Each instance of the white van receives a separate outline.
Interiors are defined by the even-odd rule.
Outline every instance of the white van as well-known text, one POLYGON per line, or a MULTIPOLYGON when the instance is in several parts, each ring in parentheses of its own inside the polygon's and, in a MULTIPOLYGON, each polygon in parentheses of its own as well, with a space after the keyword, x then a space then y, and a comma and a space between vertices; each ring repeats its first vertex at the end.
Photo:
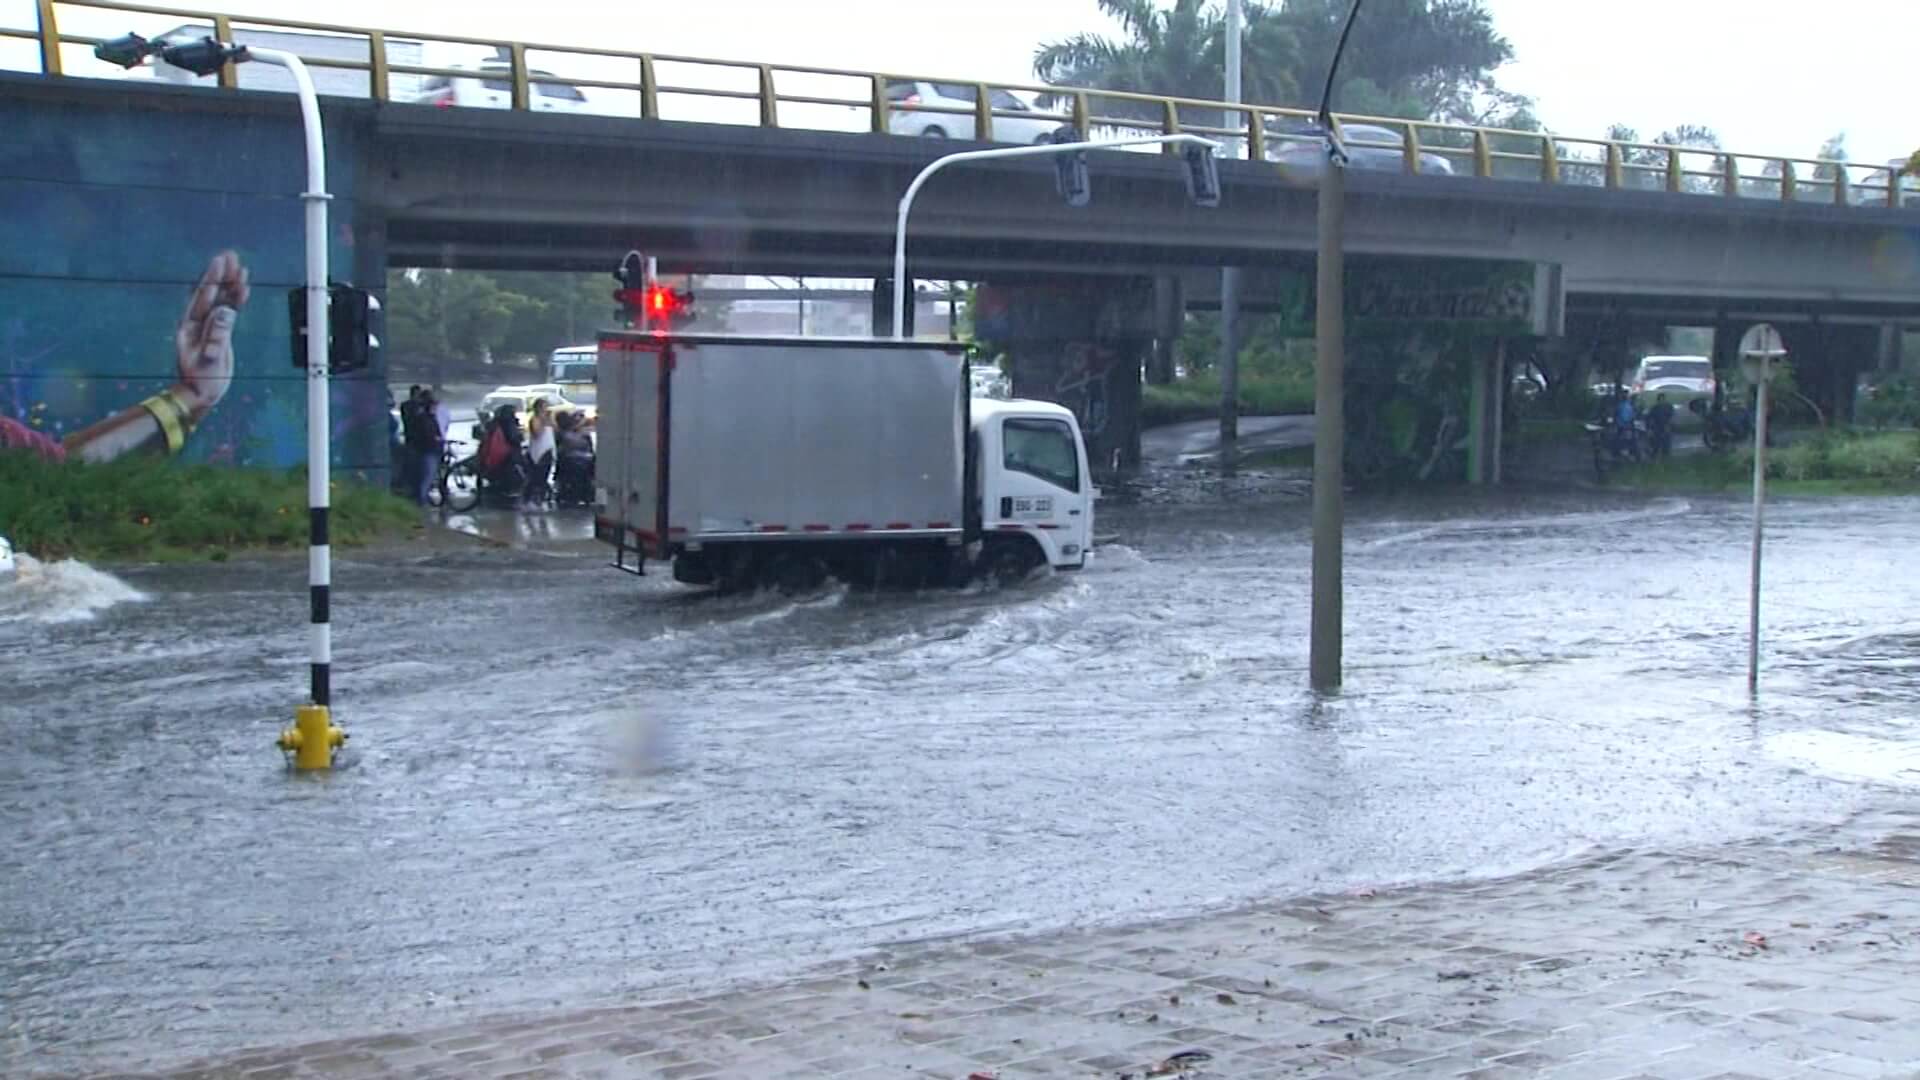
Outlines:
POLYGON ((584 405, 593 405, 596 400, 596 371, 598 351, 597 344, 562 347, 551 352, 548 373, 548 381, 561 387, 566 397, 572 401, 584 405))

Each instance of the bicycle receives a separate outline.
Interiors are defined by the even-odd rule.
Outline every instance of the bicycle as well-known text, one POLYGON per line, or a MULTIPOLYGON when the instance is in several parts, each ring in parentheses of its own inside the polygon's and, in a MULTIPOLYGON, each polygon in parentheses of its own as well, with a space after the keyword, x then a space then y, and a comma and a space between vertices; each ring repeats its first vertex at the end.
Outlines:
POLYGON ((481 492, 476 455, 456 459, 450 446, 443 446, 438 481, 428 494, 429 504, 452 512, 463 513, 474 508, 480 502, 481 492))

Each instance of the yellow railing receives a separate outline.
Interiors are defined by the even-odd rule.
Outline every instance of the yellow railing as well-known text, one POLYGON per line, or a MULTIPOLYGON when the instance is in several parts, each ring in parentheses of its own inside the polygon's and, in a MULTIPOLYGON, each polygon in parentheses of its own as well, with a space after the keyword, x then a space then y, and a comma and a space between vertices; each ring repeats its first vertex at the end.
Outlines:
MULTIPOLYGON (((1107 90, 941 79, 894 73, 735 61, 566 45, 538 44, 441 33, 406 33, 307 21, 257 18, 110 0, 36 0, 37 27, 0 29, 0 38, 37 42, 40 71, 52 77, 71 73, 64 49, 74 46, 84 65, 101 38, 60 29, 62 10, 147 16, 207 27, 226 41, 238 30, 290 33, 357 47, 358 57, 311 55, 285 43, 313 68, 365 73, 364 97, 392 101, 397 77, 480 79, 476 66, 430 66, 394 55, 398 42, 493 49, 487 74, 509 85, 511 109, 529 110, 544 86, 597 89, 634 95, 639 119, 663 119, 663 96, 755 103, 759 127, 781 127, 782 105, 864 110, 866 131, 892 134, 898 115, 951 115, 979 141, 992 141, 997 120, 1038 120, 1070 128, 1083 139, 1099 132, 1191 133, 1226 139, 1231 155, 1266 161, 1311 160, 1317 151, 1304 127, 1313 119, 1311 111, 1107 90), (554 74, 536 67, 528 54, 618 62, 633 72, 632 79, 554 74), (968 104, 896 103, 888 98, 889 85, 904 82, 964 88, 968 104), (780 84, 795 79, 827 78, 861 87, 859 97, 781 91, 780 84), (661 81, 661 68, 735 75, 743 85, 730 87, 661 81), (996 91, 1033 93, 1053 105, 1048 110, 996 106, 996 91)), ((1901 206, 1903 185, 1886 168, 1826 160, 1772 156, 1343 113, 1335 118, 1356 151, 1395 154, 1406 172, 1438 171, 1548 183, 1855 205, 1901 206)), ((216 78, 221 88, 241 85, 231 63, 216 78)))

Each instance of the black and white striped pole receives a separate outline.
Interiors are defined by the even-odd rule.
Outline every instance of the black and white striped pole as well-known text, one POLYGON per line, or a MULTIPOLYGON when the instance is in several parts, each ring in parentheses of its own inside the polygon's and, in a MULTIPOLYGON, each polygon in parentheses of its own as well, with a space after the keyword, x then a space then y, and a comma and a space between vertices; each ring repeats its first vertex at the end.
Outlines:
MULTIPOLYGON (((330 473, 329 378, 330 340, 326 171, 323 138, 316 92, 301 57, 280 50, 242 46, 209 38, 170 44, 130 34, 97 44, 96 57, 132 70, 154 57, 199 76, 210 76, 230 64, 256 60, 285 68, 295 81, 304 134, 308 184, 303 194, 306 251, 303 302, 291 314, 296 335, 304 333, 304 362, 308 391, 308 478, 310 517, 310 554, 309 561, 311 684, 309 702, 297 708, 294 726, 283 731, 277 744, 292 755, 295 768, 303 770, 329 769, 346 735, 330 721, 330 550, 328 533, 330 473)), ((353 322, 364 328, 369 303, 363 290, 348 290, 358 301, 353 322)))
POLYGON ((285 67, 296 82, 303 122, 308 177, 303 199, 306 237, 305 277, 303 286, 308 419, 309 583, 310 605, 310 701, 296 708, 295 724, 281 733, 278 746, 292 755, 294 767, 302 771, 331 769, 336 750, 346 741, 346 734, 331 722, 330 547, 330 334, 328 266, 328 220, 324 146, 315 89, 300 57, 276 50, 251 48, 245 51, 250 58, 285 67))

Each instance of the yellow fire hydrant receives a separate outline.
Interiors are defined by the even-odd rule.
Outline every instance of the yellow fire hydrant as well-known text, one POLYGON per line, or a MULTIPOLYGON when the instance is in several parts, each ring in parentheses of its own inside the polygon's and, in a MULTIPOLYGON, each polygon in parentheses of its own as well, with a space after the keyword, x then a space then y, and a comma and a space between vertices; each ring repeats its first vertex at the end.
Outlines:
POLYGON ((335 750, 345 743, 347 736, 344 731, 330 722, 329 709, 325 706, 308 704, 297 707, 295 725, 284 730, 277 741, 279 748, 294 755, 294 767, 299 770, 325 770, 331 767, 335 750))

